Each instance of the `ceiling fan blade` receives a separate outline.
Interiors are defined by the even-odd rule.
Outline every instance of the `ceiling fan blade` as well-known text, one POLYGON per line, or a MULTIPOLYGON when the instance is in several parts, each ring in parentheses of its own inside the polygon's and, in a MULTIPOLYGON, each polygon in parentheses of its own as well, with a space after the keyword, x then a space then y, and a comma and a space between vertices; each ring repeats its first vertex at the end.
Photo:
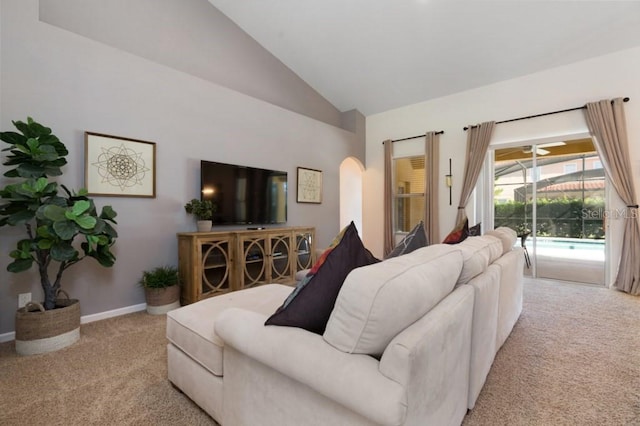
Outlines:
POLYGON ((539 148, 546 148, 553 147, 562 146, 566 145, 566 143, 562 141, 558 141, 560 142, 554 142, 543 144, 535 145, 539 148))
POLYGON ((550 151, 537 147, 536 148, 536 154, 542 156, 546 155, 550 153, 550 151))
MULTIPOLYGON (((550 153, 550 151, 541 148, 537 146, 536 145, 535 150, 536 154, 541 156, 546 155, 550 153)), ((522 152, 526 154, 531 154, 533 151, 533 146, 529 145, 530 146, 524 146, 522 152)))

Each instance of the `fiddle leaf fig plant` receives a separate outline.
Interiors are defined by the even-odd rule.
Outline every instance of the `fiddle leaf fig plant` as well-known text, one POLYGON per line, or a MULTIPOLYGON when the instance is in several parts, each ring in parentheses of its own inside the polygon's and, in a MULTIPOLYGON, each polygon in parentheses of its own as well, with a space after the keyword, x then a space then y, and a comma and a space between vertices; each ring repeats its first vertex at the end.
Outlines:
POLYGON ((21 132, 0 132, 0 139, 10 145, 1 151, 9 151, 4 165, 12 167, 3 175, 18 180, 0 189, 0 226, 25 226, 26 238, 18 241, 15 249, 8 254, 13 260, 7 267, 8 271, 16 273, 25 271, 37 264, 44 295, 44 309, 55 309, 56 292, 61 288, 61 279, 65 270, 87 257, 95 258, 102 266, 111 267, 116 259, 111 249, 118 234, 111 224, 115 224, 116 213, 111 206, 104 206, 99 214, 93 200, 88 197, 85 189, 72 191, 49 178, 62 175, 61 167, 67 163, 65 157, 68 153, 64 144, 47 128, 28 117, 27 122, 13 121, 14 126, 21 132), (53 280, 49 274, 49 268, 58 265, 53 280), (78 239, 80 247, 73 246, 78 239), (61 187, 64 193, 59 193, 61 187))

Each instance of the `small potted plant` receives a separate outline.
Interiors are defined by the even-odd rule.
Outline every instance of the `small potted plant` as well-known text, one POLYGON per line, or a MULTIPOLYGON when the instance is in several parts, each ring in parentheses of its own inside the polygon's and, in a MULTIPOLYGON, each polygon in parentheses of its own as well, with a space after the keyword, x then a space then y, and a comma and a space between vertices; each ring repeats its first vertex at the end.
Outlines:
POLYGON ((215 209, 213 203, 209 200, 204 200, 192 199, 184 206, 187 213, 195 216, 197 220, 197 226, 198 232, 207 232, 211 231, 213 214, 215 209))
POLYGON ((173 309, 180 307, 180 303, 179 299, 180 295, 179 278, 178 269, 172 266, 161 266, 144 272, 139 282, 139 284, 144 288, 147 306, 147 313, 154 315, 159 315, 164 314, 173 309))
POLYGON ((518 236, 520 237, 524 236, 528 236, 531 232, 530 228, 526 222, 520 223, 522 224, 517 225, 515 230, 518 236))

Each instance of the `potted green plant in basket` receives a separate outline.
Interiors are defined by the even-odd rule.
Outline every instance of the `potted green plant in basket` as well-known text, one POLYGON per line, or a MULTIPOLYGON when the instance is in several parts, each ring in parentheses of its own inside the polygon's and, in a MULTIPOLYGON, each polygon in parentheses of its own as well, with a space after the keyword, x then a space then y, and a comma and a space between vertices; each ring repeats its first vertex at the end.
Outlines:
POLYGON ((99 214, 93 200, 88 197, 85 189, 71 191, 49 178, 62 175, 61 167, 67 163, 65 158, 68 152, 65 146, 50 130, 29 117, 27 122, 13 121, 14 126, 21 132, 0 132, 0 140, 9 144, 7 158, 3 164, 11 168, 3 175, 16 180, 0 190, 0 226, 24 226, 26 237, 18 241, 14 250, 9 254, 13 261, 7 266, 7 270, 14 273, 25 271, 35 265, 38 269, 44 296, 43 304, 31 303, 16 312, 16 351, 21 354, 33 354, 56 350, 74 343, 80 337, 80 307, 77 299, 59 299, 63 273, 69 268, 87 257, 95 258, 102 266, 109 267, 115 263, 115 257, 111 250, 118 233, 110 224, 115 224, 116 212, 109 206, 104 206, 99 214), (50 276, 50 270, 56 265, 55 276, 50 276), (80 249, 73 244, 80 241, 80 249))
POLYGON ((207 232, 211 231, 213 214, 216 208, 210 200, 204 200, 192 199, 184 206, 187 213, 195 216, 197 220, 197 226, 198 232, 207 232))
POLYGON ((172 266, 160 266, 148 271, 144 271, 139 283, 144 288, 147 306, 147 313, 155 315, 164 314, 173 309, 180 307, 180 303, 179 299, 180 295, 179 278, 178 269, 172 266))

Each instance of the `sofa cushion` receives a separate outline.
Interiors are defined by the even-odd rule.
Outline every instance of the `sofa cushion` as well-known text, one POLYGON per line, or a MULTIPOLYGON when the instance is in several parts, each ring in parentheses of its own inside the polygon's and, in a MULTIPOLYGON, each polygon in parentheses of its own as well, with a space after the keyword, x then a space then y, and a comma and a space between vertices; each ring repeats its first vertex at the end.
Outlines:
POLYGON ((502 241, 503 247, 503 253, 506 253, 512 250, 516 241, 517 237, 516 231, 510 228, 506 227, 499 227, 485 233, 485 235, 491 235, 498 238, 502 241))
POLYGON ((477 237, 478 241, 482 241, 489 249, 490 256, 489 259, 489 265, 495 261, 502 256, 503 252, 503 247, 502 242, 499 238, 492 235, 484 235, 477 237))
POLYGON ((460 275, 457 284, 465 284, 478 275, 482 273, 487 269, 488 265, 500 257, 502 246, 500 240, 491 236, 479 236, 477 237, 470 237, 456 246, 462 251, 464 262, 461 274, 460 275))
POLYGON ((426 246, 428 242, 425 229, 424 228, 424 222, 420 221, 385 258, 387 259, 410 253, 419 248, 426 246))
POLYGON ((166 333, 168 340, 216 376, 223 376, 223 358, 222 354, 224 343, 215 332, 214 328, 216 320, 220 313, 230 307, 236 307, 267 315, 271 313, 291 291, 291 287, 279 284, 271 284, 229 293, 197 302, 171 311, 167 313, 167 328, 166 333))
POLYGON ((454 247, 440 244, 418 249, 411 253, 362 268, 354 269, 346 278, 328 322, 323 338, 331 345, 344 352, 366 354, 376 356, 381 355, 390 341, 401 331, 424 315, 453 289, 462 268, 462 253, 454 247))
POLYGON ((307 275, 296 287, 277 310, 266 320, 265 325, 274 325, 299 327, 318 334, 323 333, 341 287, 347 275, 355 268, 379 262, 364 246, 358 235, 355 225, 353 222, 342 231, 342 236, 337 244, 325 252, 307 275))

